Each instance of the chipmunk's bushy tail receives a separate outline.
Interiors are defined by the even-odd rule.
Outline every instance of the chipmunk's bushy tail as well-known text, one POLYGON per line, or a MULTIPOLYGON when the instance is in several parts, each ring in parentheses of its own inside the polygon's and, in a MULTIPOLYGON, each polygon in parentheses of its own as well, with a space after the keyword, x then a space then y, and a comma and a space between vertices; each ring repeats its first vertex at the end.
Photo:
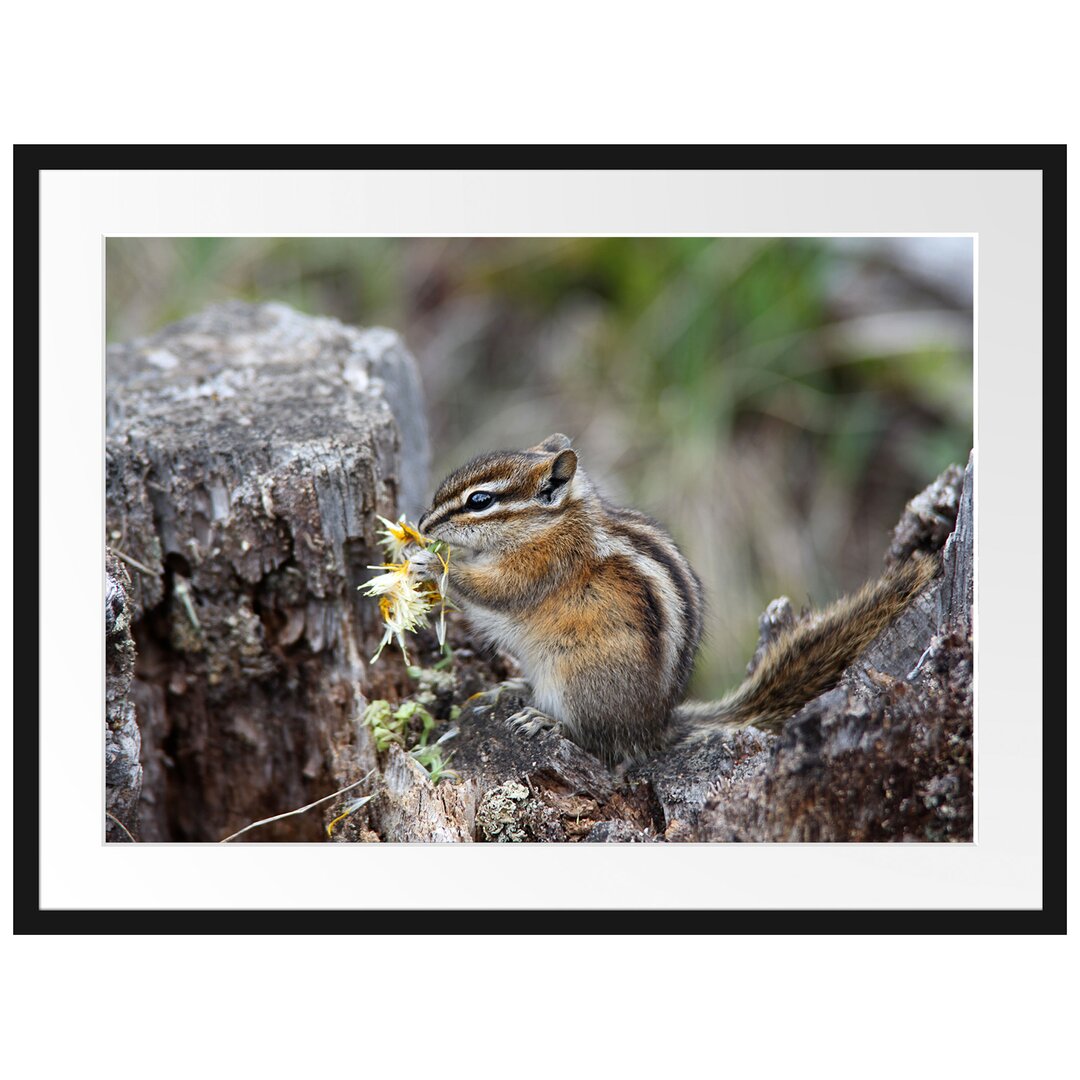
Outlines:
POLYGON ((718 730, 752 726, 775 732, 806 703, 835 686, 846 667, 922 592, 937 571, 938 557, 917 556, 893 568, 849 597, 843 597, 811 620, 784 631, 766 650, 756 670, 737 688, 719 701, 706 703, 686 702, 674 710, 675 727, 685 741, 718 730))

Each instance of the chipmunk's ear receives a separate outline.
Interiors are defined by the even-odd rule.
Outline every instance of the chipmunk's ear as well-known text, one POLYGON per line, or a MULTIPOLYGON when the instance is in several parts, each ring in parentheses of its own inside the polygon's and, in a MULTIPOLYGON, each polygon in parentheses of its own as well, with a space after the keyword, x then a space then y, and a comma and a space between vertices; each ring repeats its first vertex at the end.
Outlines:
POLYGON ((536 446, 530 448, 530 452, 554 452, 563 450, 571 447, 571 439, 567 436, 561 433, 557 433, 549 436, 536 446))
POLYGON ((544 503, 551 504, 558 500, 565 492, 568 484, 575 474, 577 467, 577 455, 573 449, 567 448, 560 451, 555 457, 551 463, 544 482, 537 493, 537 497, 544 503))

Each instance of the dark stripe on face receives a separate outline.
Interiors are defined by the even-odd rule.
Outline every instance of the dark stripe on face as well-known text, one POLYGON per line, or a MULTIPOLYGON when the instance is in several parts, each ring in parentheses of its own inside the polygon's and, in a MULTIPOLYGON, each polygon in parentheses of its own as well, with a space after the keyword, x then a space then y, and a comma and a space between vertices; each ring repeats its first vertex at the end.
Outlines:
POLYGON ((438 487, 433 498, 433 506, 439 506, 451 501, 457 502, 468 487, 481 487, 488 482, 518 481, 518 486, 529 481, 536 463, 545 459, 546 455, 515 451, 504 451, 481 455, 447 476, 438 487))
POLYGON ((526 505, 510 508, 500 511, 482 513, 471 510, 465 507, 451 507, 425 522, 425 527, 429 532, 434 528, 447 521, 456 518, 463 517, 468 521, 468 515, 472 515, 476 524, 504 522, 518 518, 526 514, 530 515, 536 510, 544 508, 526 505))
MULTIPOLYGON (((431 529, 456 516, 480 512, 464 505, 465 494, 471 490, 484 490, 489 483, 492 487, 489 493, 497 500, 510 503, 529 501, 538 506, 548 504, 554 500, 537 498, 549 486, 553 492, 562 486, 558 482, 552 483, 552 457, 547 454, 509 451, 486 455, 476 459, 447 477, 435 492, 429 516, 425 517, 425 527, 431 529)), ((495 515, 484 515, 476 520, 499 520, 495 515)))
POLYGON ((447 520, 451 514, 448 510, 438 514, 430 512, 423 517, 418 524, 424 534, 430 533, 432 529, 447 520))

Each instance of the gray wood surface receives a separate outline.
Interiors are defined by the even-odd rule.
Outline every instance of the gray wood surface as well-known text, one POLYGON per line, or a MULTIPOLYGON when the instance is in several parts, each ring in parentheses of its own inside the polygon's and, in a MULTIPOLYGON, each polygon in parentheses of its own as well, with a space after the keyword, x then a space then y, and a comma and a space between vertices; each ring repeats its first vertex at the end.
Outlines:
MULTIPOLYGON (((375 514, 417 513, 428 484, 428 449, 417 367, 396 335, 386 330, 359 330, 326 318, 309 318, 281 305, 235 304, 206 311, 141 340, 109 348, 107 356, 107 545, 132 579, 125 601, 138 655, 130 696, 137 710, 145 769, 138 835, 145 840, 216 840, 249 822, 332 791, 340 746, 352 742, 358 695, 396 692, 401 670, 367 663, 382 633, 377 611, 355 591, 379 559, 375 514)), ((250 835, 251 839, 317 839, 324 833, 316 816, 307 814, 250 835)))

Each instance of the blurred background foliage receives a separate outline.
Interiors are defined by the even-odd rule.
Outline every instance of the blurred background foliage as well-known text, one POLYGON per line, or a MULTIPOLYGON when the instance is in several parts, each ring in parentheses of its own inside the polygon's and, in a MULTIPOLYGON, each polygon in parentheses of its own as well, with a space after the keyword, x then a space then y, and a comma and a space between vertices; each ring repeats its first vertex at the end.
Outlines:
POLYGON ((756 619, 769 599, 786 592, 796 605, 824 603, 878 571, 889 535, 906 502, 951 462, 965 463, 972 441, 973 242, 963 238, 671 238, 118 238, 107 241, 107 332, 110 342, 140 336, 213 303, 229 299, 280 300, 310 314, 332 315, 355 325, 386 325, 400 332, 420 363, 427 396, 437 482, 443 474, 481 450, 529 445, 555 430, 571 434, 590 474, 609 495, 651 513, 670 527, 704 580, 711 607, 707 637, 692 690, 699 696, 715 696, 739 678, 756 640, 756 619))

